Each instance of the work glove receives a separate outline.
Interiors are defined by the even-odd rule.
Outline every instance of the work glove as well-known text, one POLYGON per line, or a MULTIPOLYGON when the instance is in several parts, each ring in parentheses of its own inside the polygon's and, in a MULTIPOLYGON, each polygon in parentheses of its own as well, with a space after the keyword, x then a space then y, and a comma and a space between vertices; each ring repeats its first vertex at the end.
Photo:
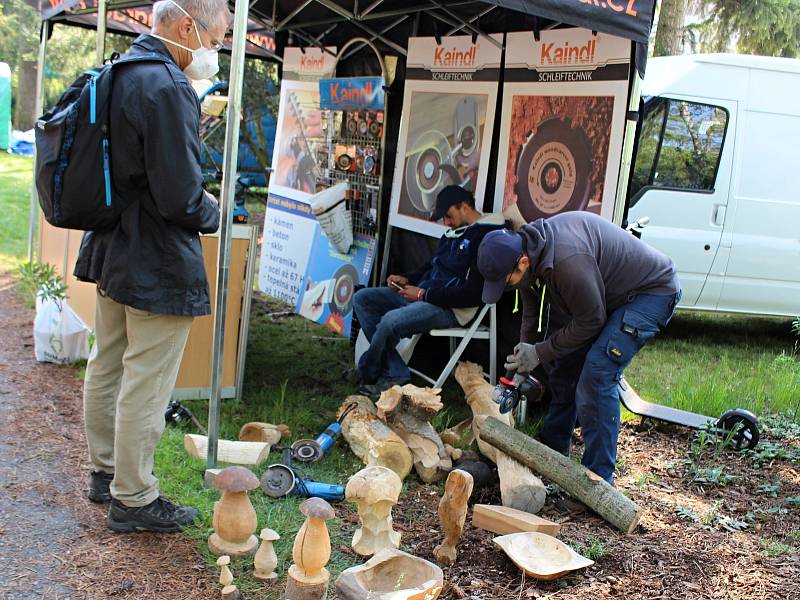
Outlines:
POLYGON ((526 374, 531 372, 540 364, 540 360, 533 344, 524 343, 520 343, 515 346, 513 353, 507 356, 505 365, 506 371, 514 371, 521 374, 526 374))

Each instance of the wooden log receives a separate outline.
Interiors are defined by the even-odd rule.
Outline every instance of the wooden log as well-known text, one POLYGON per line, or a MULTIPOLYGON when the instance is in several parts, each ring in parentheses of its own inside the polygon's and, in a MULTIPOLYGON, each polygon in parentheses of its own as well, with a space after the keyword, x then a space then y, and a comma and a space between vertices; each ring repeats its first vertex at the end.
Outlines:
POLYGON ((640 519, 642 510, 638 505, 605 481, 584 467, 526 435, 517 431, 498 420, 490 417, 484 423, 481 432, 483 440, 493 445, 513 458, 532 468, 557 484, 568 493, 594 510, 597 514, 622 531, 629 533, 634 530, 640 519))
MULTIPOLYGON (((270 444, 262 442, 248 442, 225 440, 219 440, 217 457, 220 462, 243 465, 259 465, 267 460, 270 450, 270 444)), ((184 439, 184 447, 188 454, 197 459, 206 460, 207 456, 208 440, 207 436, 195 434, 185 434, 184 439)))
POLYGON ((249 441, 266 442, 272 445, 278 444, 283 439, 287 439, 291 437, 291 430, 285 425, 274 425, 269 423, 259 422, 250 422, 242 426, 239 433, 239 441, 249 441))
POLYGON ((412 453, 416 472, 424 482, 431 483, 441 479, 444 473, 452 467, 452 461, 439 435, 429 421, 443 406, 438 395, 439 391, 428 388, 419 388, 410 384, 403 386, 395 386, 382 393, 380 399, 376 404, 378 417, 384 420, 389 427, 404 441, 412 453))
POLYGON ((546 498, 546 489, 541 480, 527 467, 505 456, 496 448, 481 438, 480 433, 486 418, 493 417, 510 427, 514 426, 511 413, 501 414, 498 405, 492 398, 494 387, 484 379, 482 367, 474 363, 462 362, 455 368, 455 376, 465 393, 466 400, 473 412, 472 428, 481 453, 497 465, 503 505, 532 513, 538 512, 544 505, 546 498))
POLYGON ((553 522, 533 514, 507 507, 490 505, 477 504, 473 506, 472 526, 477 528, 503 535, 520 532, 538 532, 557 537, 560 532, 561 524, 553 522))
POLYGON ((472 423, 473 419, 470 417, 443 431, 440 435, 441 438, 444 443, 454 446, 461 442, 467 446, 471 445, 475 439, 474 434, 472 431, 472 423), (470 434, 466 434, 469 430, 470 434))
POLYGON ((444 494, 438 506, 438 515, 444 534, 444 541, 434 549, 434 555, 440 564, 451 565, 455 562, 457 555, 456 547, 463 531, 467 510, 467 503, 473 488, 473 478, 468 472, 456 469, 451 471, 446 481, 444 494))
POLYGON ((344 409, 354 402, 358 406, 347 415, 342 424, 342 434, 353 452, 368 466, 384 466, 393 470, 402 480, 406 477, 412 468, 414 460, 411 452, 406 443, 377 416, 377 409, 368 397, 362 396, 349 396, 340 408, 338 414, 341 415, 344 409))
POLYGON ((221 591, 221 598, 224 600, 241 600, 241 594, 238 589, 236 585, 226 585, 221 591))

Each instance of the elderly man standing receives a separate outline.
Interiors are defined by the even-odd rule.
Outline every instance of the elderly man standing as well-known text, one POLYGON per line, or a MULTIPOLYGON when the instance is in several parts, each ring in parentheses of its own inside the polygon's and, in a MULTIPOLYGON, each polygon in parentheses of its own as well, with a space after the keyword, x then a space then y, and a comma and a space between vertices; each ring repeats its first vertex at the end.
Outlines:
POLYGON ((165 426, 164 411, 170 399, 193 317, 210 314, 210 295, 198 233, 212 233, 220 226, 217 200, 203 189, 200 163, 199 102, 189 80, 211 78, 218 71, 217 54, 231 17, 225 0, 164 0, 154 3, 152 33, 139 36, 129 50, 130 54, 155 53, 165 61, 131 63, 117 68, 110 110, 112 152, 111 169, 115 193, 127 206, 114 230, 85 233, 75 269, 76 278, 97 284, 95 343, 87 366, 84 389, 85 425, 91 463, 89 498, 96 502, 110 502, 107 525, 116 532, 150 531, 171 533, 194 521, 200 513, 194 508, 177 506, 160 496, 158 481, 153 474, 154 452, 165 426))
POLYGON ((620 420, 620 404, 617 385, 622 373, 638 351, 670 321, 681 295, 676 269, 671 259, 607 220, 586 212, 568 212, 522 226, 518 233, 506 229, 490 233, 484 239, 478 252, 478 266, 485 279, 483 302, 495 303, 507 288, 518 288, 524 307, 519 343, 507 360, 506 368, 521 373, 528 373, 542 363, 548 373, 552 399, 539 436, 542 442, 560 452, 568 454, 576 421, 580 422, 584 440, 583 465, 613 485, 620 420), (537 331, 541 331, 541 322, 545 298, 567 323, 542 342, 533 344, 537 331))

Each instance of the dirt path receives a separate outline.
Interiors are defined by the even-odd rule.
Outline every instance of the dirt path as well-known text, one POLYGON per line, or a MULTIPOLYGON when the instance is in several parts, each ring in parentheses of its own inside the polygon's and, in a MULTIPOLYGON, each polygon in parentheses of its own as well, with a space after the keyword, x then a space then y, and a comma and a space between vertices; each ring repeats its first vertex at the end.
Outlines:
POLYGON ((81 385, 74 368, 37 363, 33 357, 32 312, 21 304, 9 274, 0 272, 0 397, 0 565, 0 599, 71 599, 118 598, 179 599, 216 597, 212 581, 193 542, 182 535, 114 534, 105 526, 105 508, 90 503, 84 496, 88 470, 82 424, 81 385))

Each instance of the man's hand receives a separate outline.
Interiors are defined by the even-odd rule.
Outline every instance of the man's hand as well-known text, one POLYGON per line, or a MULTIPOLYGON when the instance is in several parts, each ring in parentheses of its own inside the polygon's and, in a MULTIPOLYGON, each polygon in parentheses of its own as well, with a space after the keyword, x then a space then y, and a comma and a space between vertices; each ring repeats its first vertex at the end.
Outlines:
POLYGON ((425 289, 419 287, 407 285, 397 292, 403 297, 403 298, 410 302, 422 301, 424 298, 425 289))
POLYGON ((533 344, 524 343, 520 343, 515 346, 513 354, 507 355, 506 360, 505 367, 507 371, 515 371, 521 374, 531 373, 540 363, 540 360, 533 344))
POLYGON ((396 290, 399 288, 405 287, 408 283, 408 279, 406 277, 398 275, 388 275, 386 282, 389 287, 396 290))

